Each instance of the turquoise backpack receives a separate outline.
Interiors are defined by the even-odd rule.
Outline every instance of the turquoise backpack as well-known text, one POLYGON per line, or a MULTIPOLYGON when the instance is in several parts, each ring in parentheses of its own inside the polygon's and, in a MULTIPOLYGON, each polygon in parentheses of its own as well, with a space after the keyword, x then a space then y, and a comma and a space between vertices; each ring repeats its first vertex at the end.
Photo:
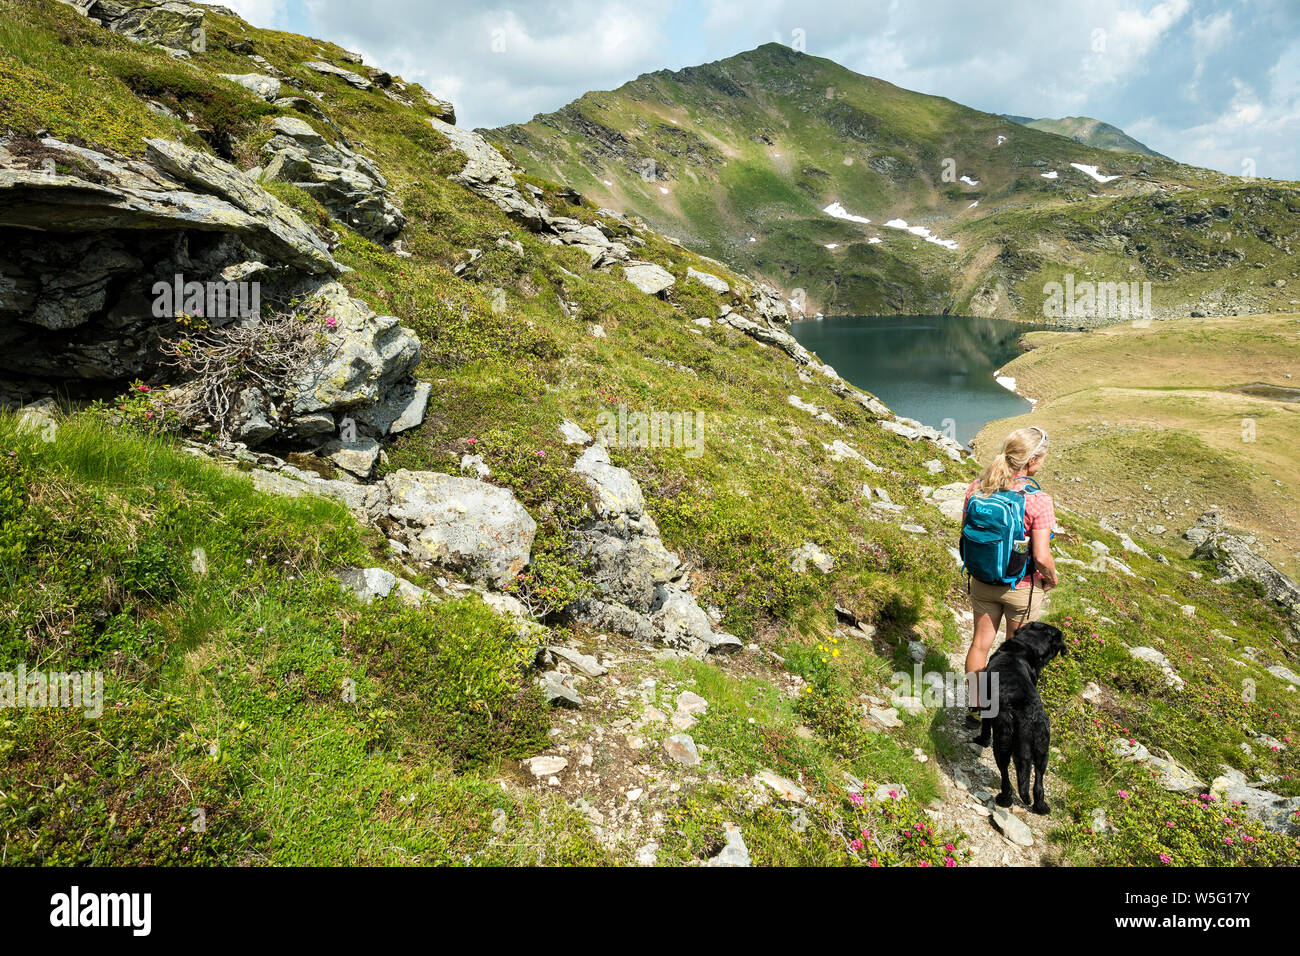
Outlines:
POLYGON ((1025 488, 995 492, 987 495, 977 492, 972 494, 964 509, 959 548, 964 570, 973 578, 989 584, 1016 586, 1025 575, 1033 571, 1034 562, 1031 554, 1017 551, 1015 545, 1026 538, 1025 517, 1026 495, 1042 491, 1035 479, 1023 479, 1034 487, 1031 491, 1025 488))

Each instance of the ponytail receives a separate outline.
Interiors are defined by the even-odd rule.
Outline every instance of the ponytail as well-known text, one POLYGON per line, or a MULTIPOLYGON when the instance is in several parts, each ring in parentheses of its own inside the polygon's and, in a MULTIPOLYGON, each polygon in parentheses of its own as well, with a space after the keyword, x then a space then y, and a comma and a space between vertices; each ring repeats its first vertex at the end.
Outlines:
POLYGON ((986 494, 1013 489, 1017 478, 1030 461, 1045 456, 1047 448, 1047 434, 1034 425, 1011 432, 1005 439, 1001 451, 980 476, 979 492, 986 494))

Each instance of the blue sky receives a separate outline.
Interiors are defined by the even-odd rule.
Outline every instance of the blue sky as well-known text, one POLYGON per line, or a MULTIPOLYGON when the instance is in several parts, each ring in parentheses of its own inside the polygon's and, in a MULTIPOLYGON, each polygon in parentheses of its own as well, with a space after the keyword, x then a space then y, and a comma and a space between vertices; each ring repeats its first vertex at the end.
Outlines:
POLYGON ((773 40, 795 45, 865 74, 988 111, 1040 116, 1090 115, 1115 124, 1150 146, 1179 160, 1231 172, 1300 180, 1300 0, 1104 0, 1057 3, 1050 0, 1004 0, 1000 3, 936 0, 542 0, 223 0, 255 24, 323 37, 364 54, 368 62, 417 81, 455 102, 461 126, 486 127, 527 120, 538 112, 555 110, 589 89, 611 89, 644 72, 710 62, 773 40))

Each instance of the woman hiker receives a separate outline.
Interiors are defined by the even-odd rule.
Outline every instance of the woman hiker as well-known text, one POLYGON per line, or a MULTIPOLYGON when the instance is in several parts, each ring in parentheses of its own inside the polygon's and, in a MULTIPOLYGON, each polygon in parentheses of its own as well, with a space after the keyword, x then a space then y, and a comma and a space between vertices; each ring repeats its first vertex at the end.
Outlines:
MULTIPOLYGON (((972 717, 980 704, 973 675, 984 669, 1000 624, 1005 619, 1007 640, 1022 626, 1039 618, 1046 591, 1056 586, 1058 580, 1050 545, 1055 519, 1052 498, 1031 480, 1042 467, 1047 453, 1048 439, 1046 432, 1035 426, 1014 430, 1004 440, 1001 452, 967 490, 964 508, 968 512, 972 495, 990 496, 1002 492, 1023 492, 1024 523, 1027 542, 1014 549, 1032 556, 1034 569, 1014 584, 985 582, 973 576, 969 580, 974 627, 973 640, 965 661, 972 717)), ((972 562, 966 554, 968 572, 972 562)), ((963 519, 963 537, 967 521, 963 519)))

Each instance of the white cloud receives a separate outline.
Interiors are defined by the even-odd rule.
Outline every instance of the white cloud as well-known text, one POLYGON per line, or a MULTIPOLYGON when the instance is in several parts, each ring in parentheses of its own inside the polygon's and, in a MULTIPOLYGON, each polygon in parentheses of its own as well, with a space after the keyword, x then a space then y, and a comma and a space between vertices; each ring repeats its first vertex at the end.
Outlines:
POLYGON ((1190 7, 1189 0, 1165 0, 1145 13, 1135 9, 1119 9, 1096 26, 1090 36, 1090 53, 1082 61, 1085 83, 1103 85, 1115 83, 1145 67, 1147 58, 1167 33, 1187 12, 1190 7))
POLYGON ((623 0, 548 0, 523 4, 446 0, 435 5, 419 0, 387 0, 380 15, 357 16, 354 0, 305 0, 313 32, 365 55, 366 61, 426 85, 434 93, 454 100, 463 125, 476 126, 526 121, 536 112, 552 110, 590 89, 615 87, 641 71, 660 68, 667 41, 661 29, 662 11, 654 5, 623 0))
POLYGON ((286 27, 287 0, 223 0, 222 5, 231 9, 251 25, 262 28, 282 28, 286 27))

